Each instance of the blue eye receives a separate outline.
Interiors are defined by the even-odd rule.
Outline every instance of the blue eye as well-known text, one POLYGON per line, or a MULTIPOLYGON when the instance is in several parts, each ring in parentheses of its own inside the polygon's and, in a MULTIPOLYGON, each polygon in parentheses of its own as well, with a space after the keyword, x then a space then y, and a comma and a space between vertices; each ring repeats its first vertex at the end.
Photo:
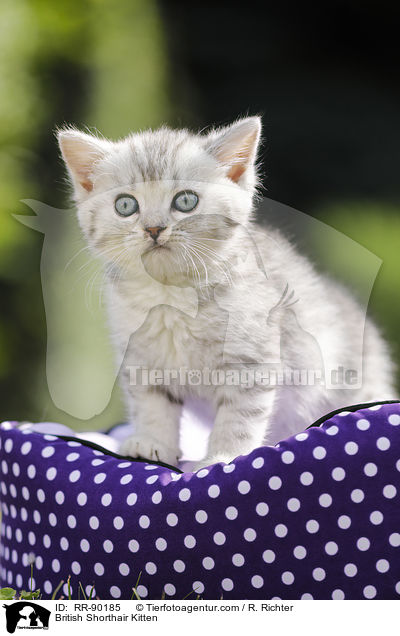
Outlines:
POLYGON ((135 213, 139 211, 139 205, 136 199, 131 195, 123 194, 118 197, 115 202, 115 209, 117 213, 121 216, 126 217, 130 216, 135 213))
POLYGON ((199 199, 198 195, 194 192, 190 191, 183 191, 176 194, 172 202, 172 206, 177 210, 181 212, 189 212, 195 209, 198 203, 199 199))

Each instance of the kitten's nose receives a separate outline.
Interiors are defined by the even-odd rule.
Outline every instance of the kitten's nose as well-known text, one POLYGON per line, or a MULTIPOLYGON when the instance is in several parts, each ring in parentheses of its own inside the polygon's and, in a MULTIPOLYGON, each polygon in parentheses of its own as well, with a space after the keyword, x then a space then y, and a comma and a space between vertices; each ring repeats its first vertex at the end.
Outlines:
POLYGON ((161 232, 167 228, 164 227, 157 226, 155 227, 147 227, 145 228, 145 232, 149 234, 154 241, 156 241, 161 232))

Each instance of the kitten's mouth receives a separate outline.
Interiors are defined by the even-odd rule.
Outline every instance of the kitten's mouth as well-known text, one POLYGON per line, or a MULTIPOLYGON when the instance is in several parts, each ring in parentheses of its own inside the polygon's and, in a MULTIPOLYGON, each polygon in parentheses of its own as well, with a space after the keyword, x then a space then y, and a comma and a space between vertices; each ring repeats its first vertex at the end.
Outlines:
POLYGON ((155 244, 146 249, 143 253, 144 254, 160 251, 167 250, 169 251, 171 249, 167 246, 168 245, 155 243, 155 244))

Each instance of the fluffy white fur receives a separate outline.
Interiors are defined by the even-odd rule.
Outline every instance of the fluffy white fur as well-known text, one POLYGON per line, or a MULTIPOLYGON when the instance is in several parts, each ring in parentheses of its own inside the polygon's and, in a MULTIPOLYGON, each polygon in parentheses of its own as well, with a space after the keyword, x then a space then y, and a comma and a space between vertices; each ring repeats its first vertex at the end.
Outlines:
POLYGON ((288 434, 296 432, 330 410, 353 403, 394 398, 393 371, 386 345, 370 320, 365 324, 362 387, 334 389, 318 384, 306 386, 231 386, 187 385, 133 386, 130 366, 141 366, 150 369, 252 369, 256 366, 293 369, 358 368, 357 345, 364 327, 364 316, 356 301, 345 289, 317 273, 313 267, 277 230, 261 228, 252 220, 253 202, 257 180, 255 165, 261 125, 258 117, 251 117, 202 135, 165 128, 137 133, 115 143, 68 128, 59 132, 59 144, 73 184, 80 225, 94 254, 101 258, 108 274, 107 295, 109 317, 129 413, 135 432, 122 448, 123 453, 176 464, 179 457, 179 423, 183 401, 191 397, 207 400, 216 414, 207 455, 201 466, 220 461, 228 462, 262 444, 273 444, 288 434), (199 202, 192 212, 180 212, 171 205, 175 194, 184 191, 196 192, 199 202), (120 217, 115 210, 115 199, 122 194, 134 195, 140 208, 129 217, 120 217), (198 294, 198 309, 196 314, 175 309, 189 290, 198 294), (162 228, 156 243, 146 228, 162 228))

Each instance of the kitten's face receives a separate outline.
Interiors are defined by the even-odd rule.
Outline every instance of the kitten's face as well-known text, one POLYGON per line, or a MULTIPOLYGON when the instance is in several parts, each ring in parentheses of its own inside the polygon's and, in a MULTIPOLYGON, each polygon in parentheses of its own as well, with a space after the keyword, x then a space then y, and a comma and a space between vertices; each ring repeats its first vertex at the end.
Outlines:
POLYGON ((255 179, 254 163, 260 131, 259 118, 249 118, 230 127, 207 135, 193 135, 185 131, 173 131, 165 128, 132 135, 119 142, 106 141, 72 130, 65 130, 59 134, 60 145, 74 185, 80 223, 90 246, 108 264, 125 276, 134 276, 141 264, 156 279, 172 283, 205 284, 222 272, 224 261, 230 253, 237 225, 247 223, 251 210, 255 179))

